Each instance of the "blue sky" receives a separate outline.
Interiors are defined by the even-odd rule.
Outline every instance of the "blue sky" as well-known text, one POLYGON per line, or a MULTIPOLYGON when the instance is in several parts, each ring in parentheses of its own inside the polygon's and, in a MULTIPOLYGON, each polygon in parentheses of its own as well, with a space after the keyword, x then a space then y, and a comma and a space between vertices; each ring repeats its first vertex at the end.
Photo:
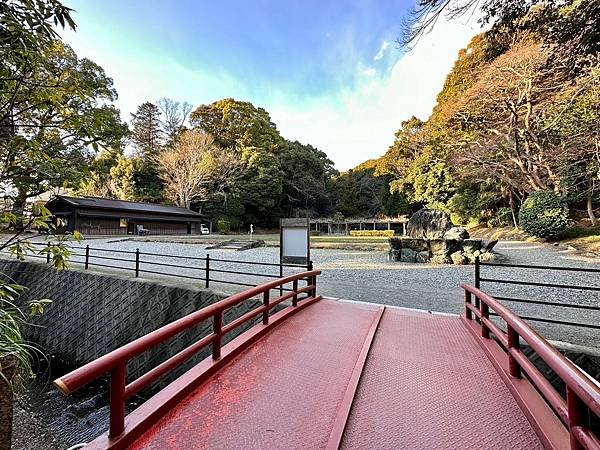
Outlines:
POLYGON ((166 97, 188 101, 196 106, 226 97, 248 100, 268 110, 284 137, 315 145, 327 152, 340 169, 347 169, 367 159, 381 155, 393 141, 393 135, 401 121, 414 114, 426 119, 456 54, 478 30, 475 22, 443 22, 412 51, 406 54, 394 44, 401 20, 414 2, 407 0, 333 0, 327 1, 245 0, 200 1, 186 0, 102 0, 67 0, 66 4, 74 8, 78 31, 65 33, 65 39, 78 53, 99 63, 114 80, 120 98, 118 103, 124 119, 128 120, 138 104, 166 97))

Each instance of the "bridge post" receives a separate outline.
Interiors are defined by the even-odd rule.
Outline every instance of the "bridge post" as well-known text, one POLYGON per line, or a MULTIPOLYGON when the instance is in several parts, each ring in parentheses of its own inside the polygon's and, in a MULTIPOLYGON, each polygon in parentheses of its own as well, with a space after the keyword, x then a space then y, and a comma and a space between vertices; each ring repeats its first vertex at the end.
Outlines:
POLYGON ((486 339, 490 339, 490 331, 484 320, 485 319, 489 319, 489 306, 483 300, 482 302, 480 302, 481 308, 480 306, 481 318, 481 336, 486 339))
POLYGON ((471 294, 469 291, 465 290, 465 315, 466 319, 471 320, 472 320, 472 312, 470 308, 467 306, 471 304, 472 298, 471 294))
POLYGON ((518 350, 520 348, 519 337, 518 333, 509 325, 507 325, 508 350, 509 364, 509 371, 510 375, 516 378, 521 378, 521 370, 520 366, 517 361, 514 357, 511 352, 512 349, 518 350))
POLYGON ((212 349, 212 355, 213 359, 219 359, 221 356, 222 332, 223 313, 224 312, 220 311, 213 316, 213 331, 215 335, 215 338, 213 342, 212 349))
MULTIPOLYGON (((476 258, 475 256, 475 288, 480 289, 480 259, 478 255, 476 258)), ((475 307, 479 309, 480 307, 480 300, 476 295, 475 297, 475 307)))
POLYGON ((585 447, 581 444, 573 432, 574 428, 580 426, 586 426, 588 421, 587 412, 587 406, 577 395, 571 388, 567 387, 567 405, 569 425, 571 450, 584 450, 585 447))
POLYGON ((124 398, 126 382, 126 368, 125 361, 120 361, 111 373, 110 396, 110 417, 109 438, 113 438, 122 434, 124 430, 125 406, 125 402, 124 398))
POLYGON ((293 287, 294 295, 292 299, 292 306, 296 307, 297 306, 298 298, 298 293, 297 295, 298 287, 298 280, 294 280, 293 283, 293 287))
POLYGON ((265 311, 263 311, 262 316, 262 322, 264 325, 268 325, 269 321, 269 309, 268 309, 270 302, 270 290, 267 289, 263 294, 263 306, 265 307, 265 311))

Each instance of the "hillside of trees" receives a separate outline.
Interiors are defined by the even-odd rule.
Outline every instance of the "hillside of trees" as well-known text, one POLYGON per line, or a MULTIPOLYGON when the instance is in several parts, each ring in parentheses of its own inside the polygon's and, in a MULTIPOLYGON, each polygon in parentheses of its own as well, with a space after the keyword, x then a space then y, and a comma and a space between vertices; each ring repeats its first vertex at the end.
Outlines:
MULTIPOLYGON (((147 99, 125 123, 114 103, 118 96, 111 79, 95 62, 77 56, 54 30, 57 26, 76 27, 58 0, 44 0, 36 3, 50 14, 55 10, 64 22, 46 23, 42 33, 27 26, 28 3, 15 0, 1 7, 0 124, 0 173, 5 201, 15 217, 21 216, 27 200, 53 188, 67 187, 77 194, 176 204, 200 211, 215 221, 227 220, 233 230, 250 226, 275 227, 282 216, 307 216, 366 217, 405 214, 425 206, 447 210, 456 223, 483 222, 493 225, 516 223, 520 206, 532 193, 549 190, 596 222, 594 210, 600 200, 600 23, 600 1, 594 0, 509 2, 500 0, 483 1, 483 20, 489 24, 488 31, 473 38, 468 47, 460 52, 429 118, 398 118, 400 126, 393 144, 383 156, 340 174, 324 151, 283 137, 266 110, 248 102, 228 98, 198 107, 169 99, 147 99)), ((420 0, 421 13, 437 14, 447 2, 420 0)), ((412 32, 426 32, 413 25, 412 32)))
MULTIPOLYGON (((401 194, 412 204, 420 204, 449 211, 456 223, 487 222, 493 225, 515 224, 520 206, 534 192, 549 191, 566 200, 571 209, 585 211, 593 225, 597 223, 594 211, 600 200, 600 1, 546 2, 505 2, 491 0, 484 3, 483 8, 501 5, 486 16, 493 24, 490 30, 474 37, 466 49, 462 50, 439 95, 431 116, 425 121, 412 117, 402 122, 393 144, 381 158, 356 169, 389 184, 391 192, 401 194)), ((436 5, 435 1, 423 0, 423 8, 436 5)))

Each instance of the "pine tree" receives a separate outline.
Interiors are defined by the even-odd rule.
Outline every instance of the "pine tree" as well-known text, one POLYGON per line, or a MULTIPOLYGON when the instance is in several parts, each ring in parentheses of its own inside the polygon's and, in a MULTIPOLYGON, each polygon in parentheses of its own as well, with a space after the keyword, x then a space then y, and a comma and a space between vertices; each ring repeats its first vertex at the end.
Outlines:
POLYGON ((146 161, 151 161, 160 153, 163 142, 163 133, 161 129, 161 117, 160 110, 154 103, 146 102, 139 106, 135 114, 132 114, 132 122, 133 126, 132 139, 134 145, 139 155, 146 161))

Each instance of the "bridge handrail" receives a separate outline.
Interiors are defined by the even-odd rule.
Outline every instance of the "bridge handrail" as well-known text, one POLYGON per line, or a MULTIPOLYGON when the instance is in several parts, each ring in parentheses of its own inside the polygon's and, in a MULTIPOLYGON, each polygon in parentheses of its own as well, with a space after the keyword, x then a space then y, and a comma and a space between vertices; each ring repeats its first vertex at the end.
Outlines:
POLYGON ((570 432, 571 449, 585 448, 600 449, 600 441, 589 427, 587 421, 588 409, 600 418, 600 387, 591 381, 589 377, 557 350, 522 319, 491 296, 470 284, 460 284, 465 291, 465 318, 473 321, 473 313, 480 319, 481 336, 489 340, 491 331, 508 353, 508 369, 510 376, 521 379, 523 370, 570 432), (567 388, 567 398, 566 402, 550 383, 520 349, 519 337, 523 339, 564 382, 567 388), (490 320, 489 315, 490 307, 506 322, 507 329, 506 333, 490 320), (479 307, 473 305, 471 298, 472 294, 480 300, 479 307))
POLYGON ((293 307, 298 305, 298 294, 306 293, 311 297, 316 297, 316 277, 322 273, 318 270, 312 270, 291 275, 259 285, 233 295, 181 318, 141 337, 55 380, 54 385, 64 393, 68 394, 79 389, 109 372, 111 373, 110 390, 110 420, 109 437, 119 436, 124 430, 124 406, 126 400, 161 377, 175 367, 190 358, 211 343, 213 359, 219 359, 221 355, 222 337, 262 313, 265 326, 269 323, 269 311, 278 304, 291 298, 293 307), (213 318, 213 332, 181 351, 126 386, 126 367, 127 361, 211 317, 213 318), (243 315, 230 323, 223 325, 223 315, 226 310, 263 293, 263 305, 243 315), (293 283, 293 291, 270 300, 270 291, 288 283, 293 283), (308 280, 308 286, 298 289, 299 280, 308 280))

